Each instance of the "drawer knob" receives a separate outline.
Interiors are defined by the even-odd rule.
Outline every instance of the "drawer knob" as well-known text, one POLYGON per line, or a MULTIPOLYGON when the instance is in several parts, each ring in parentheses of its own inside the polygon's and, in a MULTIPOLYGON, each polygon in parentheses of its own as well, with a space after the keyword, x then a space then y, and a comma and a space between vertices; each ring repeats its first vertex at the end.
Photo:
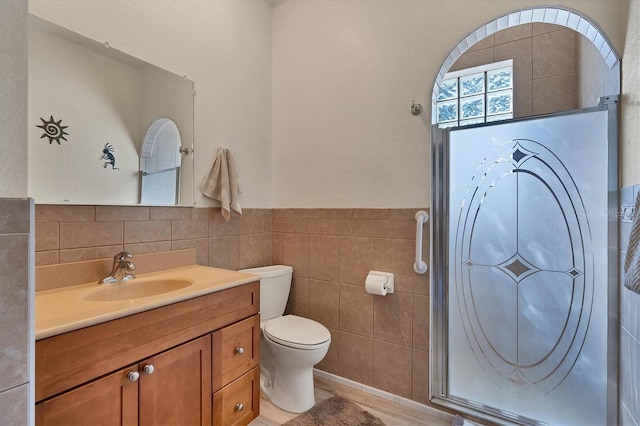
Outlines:
POLYGON ((244 407, 245 406, 241 403, 237 403, 235 407, 236 411, 240 412, 243 411, 244 407))
POLYGON ((136 371, 132 371, 127 374, 127 377, 130 382, 135 382, 139 380, 140 374, 136 371))
POLYGON ((245 354, 243 353, 245 352, 243 347, 238 347, 235 349, 235 353, 239 355, 245 354))
POLYGON ((145 365, 144 370, 144 372, 148 375, 154 374, 155 368, 152 364, 147 364, 149 365, 145 365))

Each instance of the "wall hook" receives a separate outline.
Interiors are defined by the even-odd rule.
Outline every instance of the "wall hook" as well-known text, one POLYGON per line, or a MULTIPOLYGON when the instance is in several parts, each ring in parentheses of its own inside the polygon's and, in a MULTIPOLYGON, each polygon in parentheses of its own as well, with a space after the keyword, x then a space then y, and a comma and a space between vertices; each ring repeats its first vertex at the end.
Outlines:
POLYGON ((416 116, 420 114, 422 114, 421 113, 423 109, 422 105, 418 103, 415 103, 415 100, 412 100, 411 111, 412 115, 416 116))

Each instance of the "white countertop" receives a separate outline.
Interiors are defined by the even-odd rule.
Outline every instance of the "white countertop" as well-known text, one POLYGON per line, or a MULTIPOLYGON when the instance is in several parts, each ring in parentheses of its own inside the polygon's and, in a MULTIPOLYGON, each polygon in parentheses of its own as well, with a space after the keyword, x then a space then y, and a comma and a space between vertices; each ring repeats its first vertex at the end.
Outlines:
POLYGON ((138 275, 135 279, 113 284, 105 284, 89 283, 35 292, 35 335, 37 340, 141 312, 259 280, 259 276, 247 273, 195 265, 138 275), (180 280, 192 282, 189 286, 162 294, 125 300, 91 301, 84 298, 109 286, 131 286, 153 280, 180 280))

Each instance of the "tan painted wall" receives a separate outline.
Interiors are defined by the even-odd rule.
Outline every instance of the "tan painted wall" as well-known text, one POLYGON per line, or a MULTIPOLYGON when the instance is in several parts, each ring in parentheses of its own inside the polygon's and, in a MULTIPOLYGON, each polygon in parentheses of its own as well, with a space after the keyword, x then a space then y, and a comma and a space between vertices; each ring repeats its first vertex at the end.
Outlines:
MULTIPOLYGON (((492 20, 524 7, 546 5, 539 1, 484 0, 480 1, 421 1, 399 0, 366 1, 348 0, 338 1, 311 0, 307 1, 285 1, 273 9, 273 173, 274 207, 409 207, 429 204, 430 174, 430 98, 436 75, 446 56, 467 35, 492 20), (414 99, 426 108, 421 118, 412 116, 409 109, 414 99)), ((563 0, 558 6, 577 10, 597 23, 618 50, 622 50, 625 29, 620 24, 626 1, 597 1, 563 0)))

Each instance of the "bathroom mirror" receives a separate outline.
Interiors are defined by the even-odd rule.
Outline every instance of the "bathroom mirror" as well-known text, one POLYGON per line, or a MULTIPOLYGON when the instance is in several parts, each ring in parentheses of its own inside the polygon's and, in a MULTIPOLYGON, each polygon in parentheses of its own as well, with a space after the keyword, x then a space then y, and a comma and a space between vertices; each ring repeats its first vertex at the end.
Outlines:
POLYGON ((28 193, 38 204, 159 205, 175 205, 192 206, 194 202, 193 151, 194 83, 187 79, 61 27, 30 14, 29 19, 28 193), (154 138, 150 142, 145 145, 146 136, 154 138))

